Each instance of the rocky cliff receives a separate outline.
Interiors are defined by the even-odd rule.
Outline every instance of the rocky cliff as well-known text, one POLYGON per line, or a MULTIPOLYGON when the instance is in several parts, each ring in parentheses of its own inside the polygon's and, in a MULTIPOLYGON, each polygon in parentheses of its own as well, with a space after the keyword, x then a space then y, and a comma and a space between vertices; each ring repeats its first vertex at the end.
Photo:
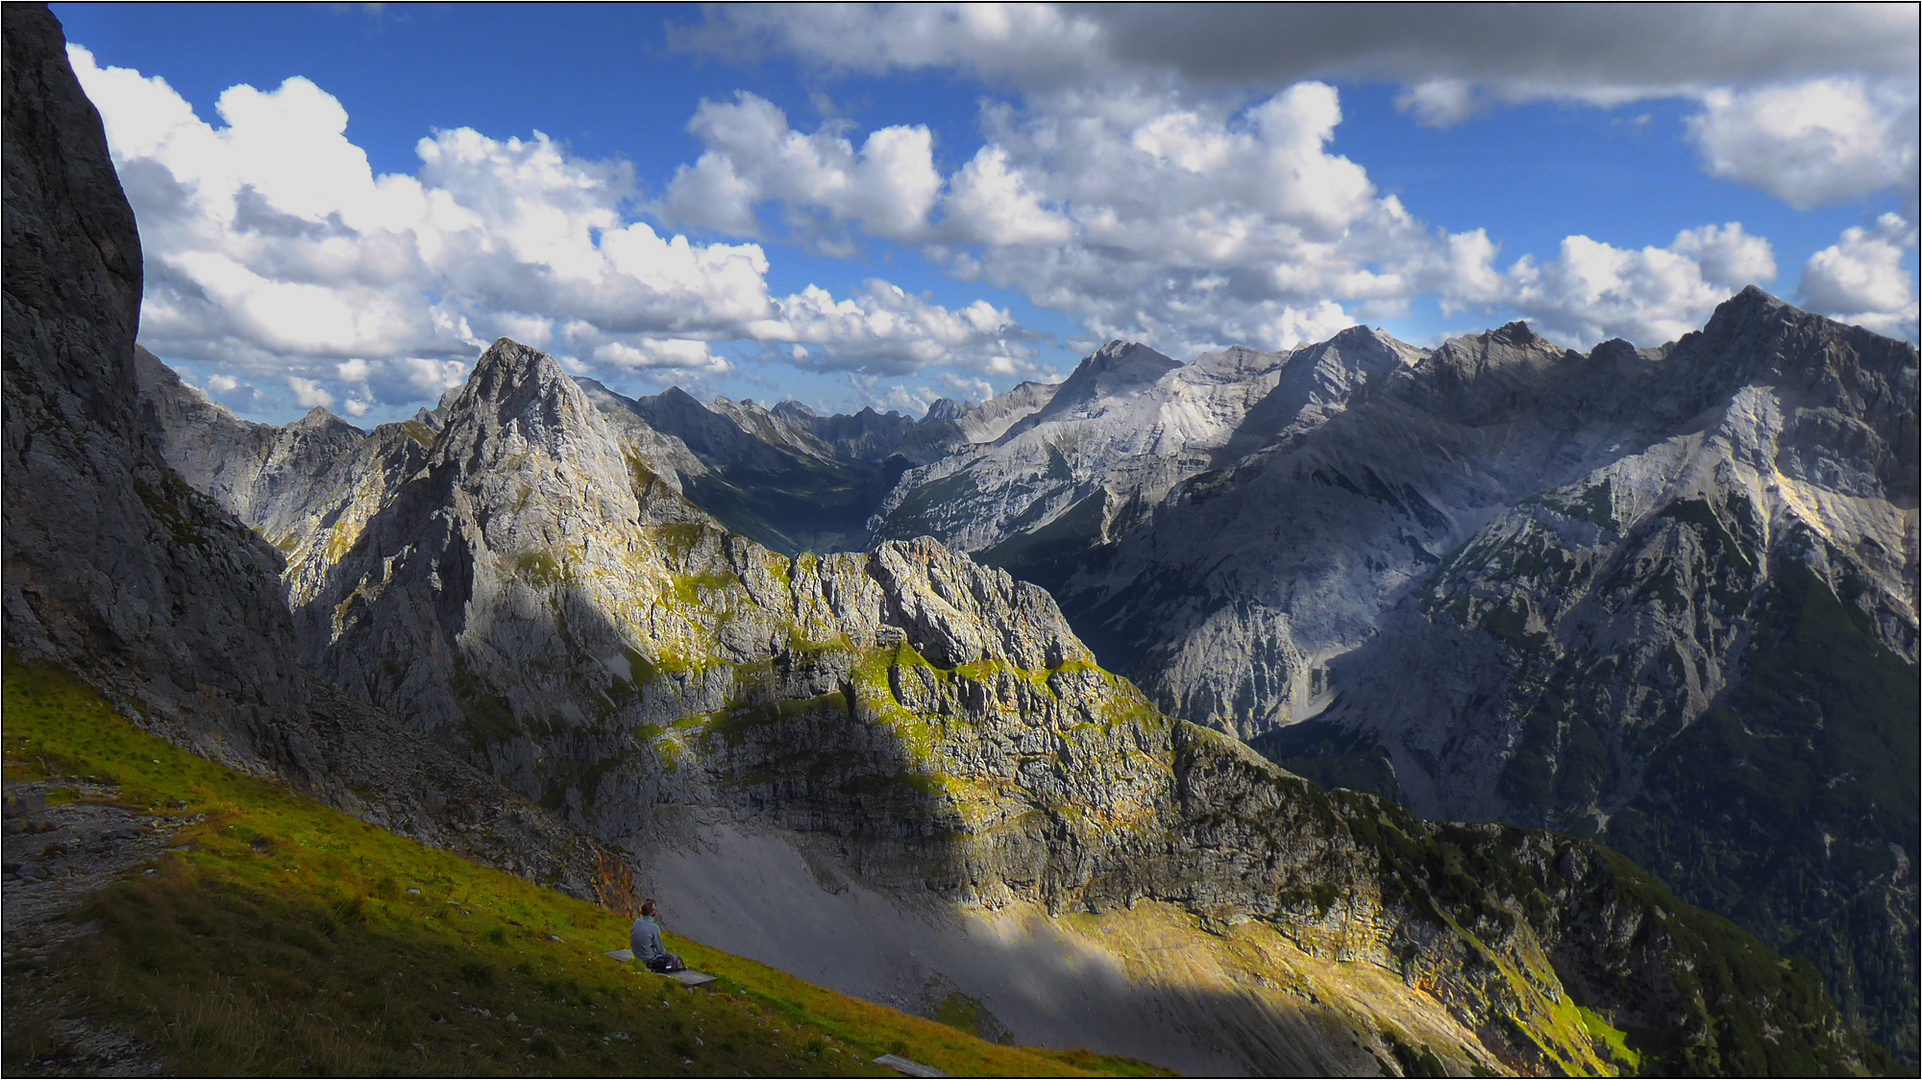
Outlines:
POLYGON ((1913 348, 1793 310, 1754 289, 1725 304, 1706 328, 1663 351, 1658 369, 1669 395, 1645 408, 1659 435, 1618 450, 1599 468, 1496 514, 1383 620, 1380 635, 1333 665, 1330 681, 1341 694, 1318 719, 1261 741, 1275 755, 1329 781, 1390 792, 1428 816, 1502 818, 1596 837, 1644 862, 1690 899, 1736 917, 1772 944, 1819 962, 1852 1013, 1908 1056, 1915 1050, 1917 774, 1916 697, 1916 362, 1913 348), (1387 673, 1414 669, 1430 673, 1418 686, 1387 673))
POLYGON ((933 532, 1051 590, 1104 662, 1136 678, 1169 713, 1248 737, 1287 765, 1329 783, 1389 794, 1433 818, 1504 820, 1602 838, 1644 860, 1685 894, 1823 966, 1856 1020, 1914 1058, 1915 874, 1917 775, 1913 728, 1918 599, 1916 350, 1809 314, 1751 288, 1722 305, 1702 331, 1652 350, 1612 340, 1585 354, 1554 345, 1519 323, 1418 351, 1361 327, 1283 355, 1233 351, 1186 364, 1121 365, 1119 342, 1090 357, 1050 403, 1016 424, 905 474, 874 527, 879 536, 933 532))
MULTIPOLYGON (((0 324, 4 378, 4 638, 10 657, 65 664, 108 693, 142 724, 206 756, 259 775, 269 775, 389 829, 618 905, 625 902, 626 876, 617 855, 504 791, 489 777, 302 670, 279 578, 283 561, 271 546, 166 466, 143 421, 136 393, 135 338, 141 290, 141 254, 134 220, 110 163, 100 121, 68 67, 60 26, 42 6, 8 5, 5 10, 5 319, 0 324)), ((259 429, 236 424, 229 448, 250 455, 264 437, 259 429)))

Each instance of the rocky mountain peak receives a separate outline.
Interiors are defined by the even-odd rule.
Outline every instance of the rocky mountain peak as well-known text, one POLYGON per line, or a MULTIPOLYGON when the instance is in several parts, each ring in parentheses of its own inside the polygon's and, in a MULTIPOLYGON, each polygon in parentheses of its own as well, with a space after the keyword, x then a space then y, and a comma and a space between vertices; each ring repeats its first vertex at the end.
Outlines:
POLYGON ((1526 321, 1515 320, 1487 333, 1486 337, 1492 340, 1499 340, 1518 347, 1524 347, 1544 341, 1526 321))
POLYGON ((547 354, 502 337, 483 353, 470 377, 443 416, 446 429, 451 432, 475 424, 483 431, 506 429, 525 440, 545 443, 564 433, 581 430, 596 419, 594 407, 581 387, 547 354))
POLYGON ((969 413, 968 407, 959 402, 949 398, 940 398, 931 403, 920 423, 927 424, 942 423, 958 421, 969 413))
POLYGON ((1133 397, 1151 387, 1170 371, 1183 367, 1180 363, 1142 344, 1115 340, 1086 357, 1059 387, 1046 407, 1036 414, 1026 426, 1078 412, 1105 399, 1133 397))
POLYGON ((1123 379, 1152 381, 1168 370, 1182 365, 1178 362, 1140 343, 1117 340, 1110 342, 1084 359, 1078 366, 1074 375, 1090 374, 1115 376, 1123 379))
POLYGON ((361 435, 359 430, 333 414, 323 406, 316 406, 291 426, 294 431, 304 433, 320 433, 343 429, 361 435))
POLYGON ((1449 339, 1418 366, 1430 378, 1464 387, 1488 382, 1507 390, 1518 389, 1521 384, 1535 381, 1550 367, 1579 355, 1540 336, 1523 321, 1515 321, 1493 330, 1449 339))

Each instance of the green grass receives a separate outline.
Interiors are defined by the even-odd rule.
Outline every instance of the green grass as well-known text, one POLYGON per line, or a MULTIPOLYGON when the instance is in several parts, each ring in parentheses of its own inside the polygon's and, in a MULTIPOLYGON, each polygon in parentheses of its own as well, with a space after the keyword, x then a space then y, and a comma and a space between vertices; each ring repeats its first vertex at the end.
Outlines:
POLYGON ((1578 1006, 1573 1006, 1577 1011, 1584 1031, 1594 1040, 1606 1047, 1607 1055, 1622 1065, 1625 1073, 1632 1074, 1640 1069, 1641 1055, 1627 1046, 1626 1034, 1609 1024, 1607 1020, 1591 1010, 1578 1006))
POLYGON ((64 945, 36 970, 11 963, 4 974, 9 996, 36 987, 5 1039, 7 1072, 25 1074, 58 1069, 62 1049, 53 1020, 132 1030, 178 1074, 887 1075, 870 1060, 891 1051, 957 1074, 1148 1075, 1147 1066, 1091 1054, 995 1046, 938 1023, 832 993, 771 969, 670 935, 669 947, 720 980, 712 991, 693 992, 600 954, 626 944, 627 918, 390 834, 263 781, 242 776, 137 730, 70 674, 8 660, 4 679, 6 780, 86 777, 117 786, 116 804, 138 812, 198 817, 177 835, 173 851, 85 901, 71 917, 93 921, 99 931, 64 945))

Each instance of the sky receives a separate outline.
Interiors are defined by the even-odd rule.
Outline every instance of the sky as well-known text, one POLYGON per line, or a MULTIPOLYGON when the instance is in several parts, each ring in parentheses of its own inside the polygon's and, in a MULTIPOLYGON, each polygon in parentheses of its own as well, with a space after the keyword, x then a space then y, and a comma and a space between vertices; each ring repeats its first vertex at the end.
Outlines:
POLYGON ((1701 326, 1717 303, 1751 282, 1808 309, 1914 342, 1917 338, 1917 6, 1895 5, 1210 6, 110 5, 55 3, 78 77, 100 112, 146 254, 141 342, 242 417, 279 424, 321 405, 363 426, 406 418, 462 382, 489 341, 511 336, 620 391, 799 401, 825 413, 872 406, 917 416, 938 396, 976 402, 1028 379, 1055 381, 1106 340, 1140 340, 1183 362, 1232 344, 1283 350, 1364 322, 1422 346, 1517 319, 1574 348, 1616 337, 1652 347, 1701 326))

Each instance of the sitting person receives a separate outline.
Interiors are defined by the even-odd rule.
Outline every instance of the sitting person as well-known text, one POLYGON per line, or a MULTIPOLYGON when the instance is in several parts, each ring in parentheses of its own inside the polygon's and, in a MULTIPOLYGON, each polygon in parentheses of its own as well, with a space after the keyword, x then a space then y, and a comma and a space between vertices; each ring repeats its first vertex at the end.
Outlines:
POLYGON ((642 904, 640 917, 631 925, 630 942, 634 960, 643 964, 651 971, 662 974, 686 970, 686 965, 680 956, 666 951, 660 929, 654 920, 657 914, 657 908, 653 899, 647 898, 642 904))

